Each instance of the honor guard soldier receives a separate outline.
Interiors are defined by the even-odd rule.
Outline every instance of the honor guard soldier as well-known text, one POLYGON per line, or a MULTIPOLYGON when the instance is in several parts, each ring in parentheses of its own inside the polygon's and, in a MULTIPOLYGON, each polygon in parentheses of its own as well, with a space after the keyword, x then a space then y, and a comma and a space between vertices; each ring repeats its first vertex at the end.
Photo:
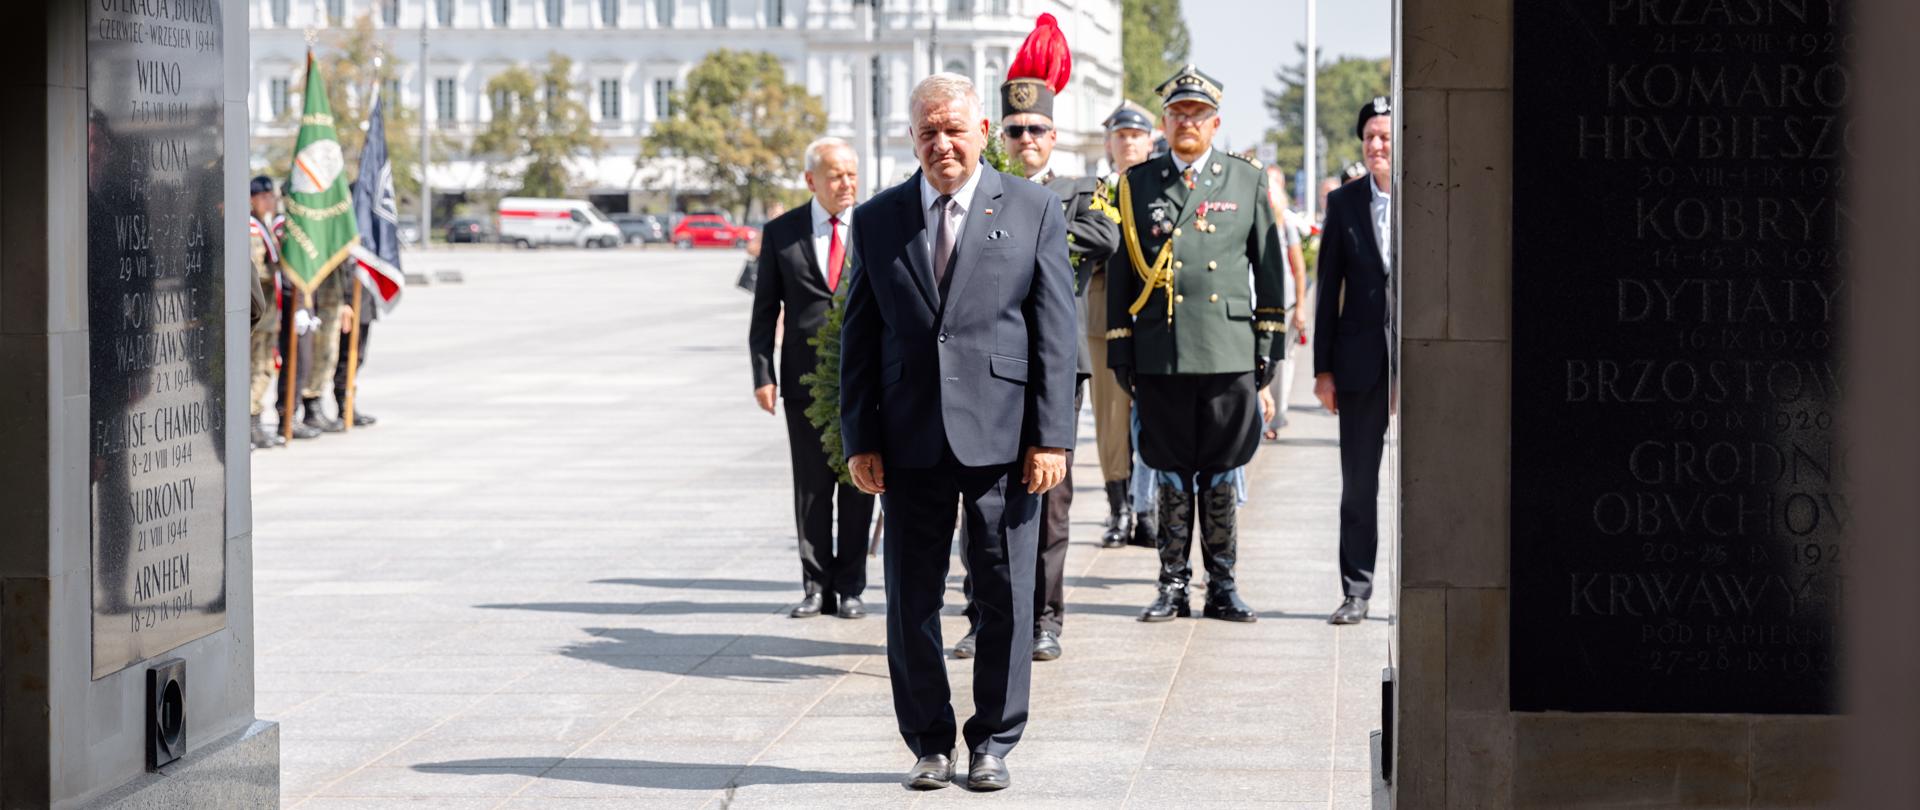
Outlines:
POLYGON ((268 391, 272 385, 276 339, 280 330, 279 293, 280 263, 277 202, 273 180, 265 176, 255 176, 250 183, 249 241, 251 262, 254 272, 252 327, 250 338, 250 440, 254 448, 271 448, 285 445, 284 438, 265 429, 261 419, 268 391))
MULTIPOLYGON (((1129 509, 1132 470, 1131 397, 1109 373, 1094 374, 1089 385, 1095 425, 1098 452, 1109 510, 1101 543, 1105 547, 1123 546, 1136 535, 1147 540, 1140 544, 1155 548, 1156 522, 1146 505, 1149 496, 1143 496, 1135 509, 1129 509)), ((1099 190, 1105 205, 1118 218, 1117 196, 1119 179, 1126 170, 1147 160, 1151 155, 1156 124, 1152 113, 1131 100, 1123 102, 1104 122, 1106 157, 1113 172, 1101 181, 1099 190)), ((1098 370, 1107 368, 1106 333, 1108 329, 1106 306, 1109 260, 1096 265, 1089 276, 1085 300, 1087 304, 1087 341, 1091 365, 1098 370)), ((1123 265, 1121 272, 1133 272, 1123 265)))
POLYGON ((1199 512, 1203 564, 1209 576, 1203 616, 1251 623, 1257 616, 1238 596, 1234 581, 1237 540, 1237 494, 1231 472, 1249 461, 1258 445, 1260 420, 1257 392, 1271 382, 1285 348, 1287 271, 1260 163, 1214 150, 1211 142, 1220 125, 1221 84, 1189 63, 1159 87, 1170 152, 1127 171, 1119 187, 1124 257, 1114 262, 1108 278, 1108 363, 1120 384, 1132 391, 1139 420, 1140 455, 1159 474, 1160 592, 1140 619, 1155 622, 1188 615, 1195 511, 1199 512))
MULTIPOLYGON (((1067 226, 1066 239, 1082 333, 1086 332, 1089 278, 1096 268, 1104 266, 1119 245, 1118 215, 1098 178, 1062 176, 1049 166, 1058 139, 1053 114, 1055 96, 1063 90, 1071 73, 1071 53, 1053 15, 1043 13, 1011 62, 1005 82, 1001 85, 1003 146, 1021 175, 1055 193, 1060 199, 1067 226)), ((1060 658, 1064 615, 1064 565, 1069 541, 1073 451, 1068 449, 1066 480, 1043 496, 1035 585, 1033 660, 1046 661, 1060 658)), ((1074 406, 1076 415, 1084 401, 1084 382, 1092 376, 1093 368, 1085 342, 1076 340, 1078 351, 1074 406)), ((972 632, 955 646, 956 657, 971 657, 977 640, 972 632)), ((967 615, 975 616, 970 602, 967 615)))

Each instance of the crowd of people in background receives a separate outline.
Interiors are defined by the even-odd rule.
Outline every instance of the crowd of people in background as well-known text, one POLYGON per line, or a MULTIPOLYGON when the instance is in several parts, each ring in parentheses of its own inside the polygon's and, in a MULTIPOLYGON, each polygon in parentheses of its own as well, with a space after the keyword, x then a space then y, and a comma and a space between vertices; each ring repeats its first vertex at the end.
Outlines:
POLYGON ((982 713, 966 724, 972 789, 1006 787, 1005 756, 1023 729, 1031 662, 1061 658, 1073 456, 1080 410, 1090 396, 1107 509, 1100 546, 1156 549, 1158 592, 1137 618, 1152 623, 1191 617, 1195 548, 1205 574, 1202 617, 1232 622, 1258 621, 1237 585, 1239 509, 1247 499, 1247 466, 1259 446, 1287 431, 1296 356, 1311 344, 1315 398, 1338 419, 1342 462, 1339 565, 1343 599, 1328 622, 1349 625, 1366 619, 1379 537, 1374 499, 1393 396, 1394 288, 1390 256, 1391 108, 1383 96, 1364 106, 1354 127, 1366 160, 1319 184, 1325 225, 1293 212, 1282 169, 1215 149, 1222 83, 1189 63, 1158 88, 1162 117, 1129 100, 1105 119, 1105 174, 1071 178, 1053 170, 1054 97, 1064 89, 1071 61, 1053 18, 1043 14, 1000 89, 1001 120, 992 124, 968 79, 939 73, 919 83, 910 102, 920 173, 857 206, 857 156, 846 142, 826 137, 807 147, 805 183, 814 199, 770 222, 750 264, 754 298, 749 341, 756 404, 771 415, 785 401, 804 596, 790 616, 861 618, 873 514, 884 511, 888 654, 901 733, 919 759, 905 781, 916 789, 940 788, 954 779, 952 727, 938 622, 950 549, 960 549, 968 630, 949 650, 953 658, 974 658, 974 701, 982 713), (802 374, 839 378, 839 441, 826 443, 802 374), (811 348, 838 305, 846 315, 837 369, 827 368, 811 348), (1008 165, 998 170, 981 158, 988 137, 999 137, 1008 165), (1063 348, 1061 303, 1069 293, 1078 323, 1063 348), (838 479, 828 453, 843 453, 852 485, 838 479), (957 280, 983 272, 995 279, 986 289, 957 280))
POLYGON ((353 401, 355 366, 364 363, 371 329, 377 310, 368 297, 355 304, 352 292, 354 274, 345 270, 330 273, 310 294, 290 283, 282 268, 280 247, 285 235, 286 222, 277 185, 267 176, 256 176, 250 183, 249 241, 254 283, 250 345, 250 442, 256 450, 286 446, 288 440, 306 440, 374 425, 378 420, 353 401), (278 415, 277 426, 271 430, 262 418, 270 401, 278 415))

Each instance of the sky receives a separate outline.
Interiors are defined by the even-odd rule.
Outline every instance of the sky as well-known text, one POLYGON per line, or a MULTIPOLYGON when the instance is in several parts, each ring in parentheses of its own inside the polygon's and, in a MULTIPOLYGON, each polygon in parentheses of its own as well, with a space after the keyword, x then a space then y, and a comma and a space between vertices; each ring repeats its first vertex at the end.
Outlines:
MULTIPOLYGON (((1296 62, 1296 43, 1304 45, 1306 0, 1182 0, 1181 5, 1190 34, 1192 62, 1224 85, 1220 146, 1236 151, 1251 148, 1273 122, 1264 105, 1265 92, 1281 86, 1274 73, 1283 65, 1296 62)), ((1386 57, 1391 53, 1391 0, 1320 0, 1318 8, 1318 44, 1324 62, 1340 56, 1386 57)))

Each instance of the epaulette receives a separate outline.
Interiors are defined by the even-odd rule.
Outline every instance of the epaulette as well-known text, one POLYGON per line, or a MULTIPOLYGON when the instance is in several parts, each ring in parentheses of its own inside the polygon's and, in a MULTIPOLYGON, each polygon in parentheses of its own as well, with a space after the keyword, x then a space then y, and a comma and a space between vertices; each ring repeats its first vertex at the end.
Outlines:
POLYGON ((1234 153, 1228 152, 1229 155, 1249 164, 1256 169, 1263 169, 1264 165, 1261 161, 1254 157, 1249 153, 1234 153))

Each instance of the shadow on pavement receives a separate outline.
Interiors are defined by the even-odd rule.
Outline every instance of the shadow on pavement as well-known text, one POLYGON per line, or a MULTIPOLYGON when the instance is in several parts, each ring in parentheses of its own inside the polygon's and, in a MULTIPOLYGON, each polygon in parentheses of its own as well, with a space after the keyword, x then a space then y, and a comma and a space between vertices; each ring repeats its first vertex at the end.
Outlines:
MULTIPOLYGON (((1071 602, 1067 603, 1065 612, 1068 617, 1078 614, 1137 617, 1147 605, 1093 604, 1071 602)), ((1331 613, 1298 613, 1279 611, 1257 611, 1257 615, 1262 619, 1293 621, 1310 621, 1325 623, 1331 613)), ((1195 594, 1192 600, 1193 620, 1201 619, 1201 609, 1204 601, 1203 592, 1195 594)), ((1388 619, 1384 616, 1370 615, 1364 622, 1371 623, 1387 623, 1388 619)))
POLYGON ((486 609, 579 613, 599 615, 641 615, 758 614, 768 614, 787 611, 793 606, 789 603, 695 602, 674 600, 655 602, 573 602, 480 604, 475 607, 486 609))
POLYGON ((592 584, 609 584, 676 589, 767 592, 785 591, 800 592, 804 588, 796 582, 717 578, 695 579, 655 578, 613 578, 609 579, 594 580, 592 584))
POLYGON ((569 645, 561 650, 561 655, 622 668, 726 680, 772 681, 845 676, 848 670, 838 667, 819 666, 789 659, 831 656, 884 656, 884 646, 764 635, 712 634, 671 634, 640 628, 586 628, 597 640, 569 645), (710 656, 702 666, 688 672, 684 664, 685 656, 710 656), (724 654, 727 649, 740 649, 740 654, 724 654), (702 671, 708 664, 718 671, 702 671))
POLYGON ((540 778, 638 788, 700 791, 704 792, 753 785, 850 784, 893 783, 900 779, 899 774, 874 772, 850 773, 805 770, 773 766, 747 766, 732 764, 577 758, 564 759, 555 765, 530 765, 520 758, 484 758, 420 764, 412 767, 418 772, 460 775, 514 773, 540 778))

